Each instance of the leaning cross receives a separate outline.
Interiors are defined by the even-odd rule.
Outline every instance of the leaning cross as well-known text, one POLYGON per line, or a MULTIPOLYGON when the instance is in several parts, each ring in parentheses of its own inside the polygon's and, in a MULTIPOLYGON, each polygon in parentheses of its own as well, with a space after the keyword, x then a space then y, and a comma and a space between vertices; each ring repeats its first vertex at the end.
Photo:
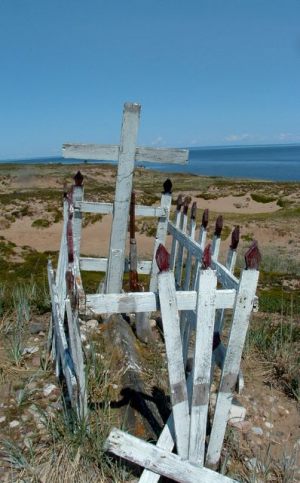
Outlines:
POLYGON ((110 244, 108 263, 106 278, 106 293, 120 293, 122 289, 122 281, 124 269, 125 257, 125 248, 127 233, 127 229, 135 161, 186 164, 188 157, 188 150, 182 149, 162 149, 143 147, 137 147, 137 139, 141 106, 134 103, 125 103, 123 112, 123 116, 120 145, 71 144, 63 144, 63 157, 68 158, 110 161, 118 161, 118 167, 110 244))

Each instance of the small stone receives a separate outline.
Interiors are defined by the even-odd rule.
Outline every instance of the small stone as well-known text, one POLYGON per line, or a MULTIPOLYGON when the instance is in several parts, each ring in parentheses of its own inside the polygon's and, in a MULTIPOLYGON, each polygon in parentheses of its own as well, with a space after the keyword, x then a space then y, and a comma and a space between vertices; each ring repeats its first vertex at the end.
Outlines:
POLYGON ((156 326, 156 320, 154 319, 150 319, 149 322, 151 328, 157 327, 156 326))
POLYGON ((81 341, 84 342, 86 342, 87 338, 85 334, 81 333, 80 338, 81 336, 81 341))
POLYGON ((232 402, 229 413, 228 420, 229 421, 236 422, 240 422, 244 421, 246 414, 246 410, 238 401, 234 399, 232 402))
POLYGON ((45 336, 45 332, 41 331, 41 333, 40 331, 38 335, 40 336, 38 337, 44 337, 45 336))
POLYGON ((22 420, 25 424, 29 419, 29 417, 28 416, 23 414, 21 417, 22 420))
POLYGON ((6 421, 6 417, 5 416, 1 416, 0 419, 0 424, 6 421))
POLYGON ((14 420, 9 423, 10 428, 13 428, 11 429, 18 427, 20 424, 20 422, 16 420, 14 420))
POLYGON ((266 427, 270 429, 274 427, 275 426, 271 423, 267 421, 264 423, 266 427))
POLYGON ((57 390, 57 387, 53 384, 50 384, 46 385, 43 389, 43 395, 46 397, 50 395, 56 388, 57 390))
POLYGON ((251 428, 251 423, 248 421, 242 421, 236 422, 233 420, 229 420, 228 423, 231 426, 237 429, 242 432, 248 432, 251 428))
POLYGON ((25 347, 22 352, 22 355, 25 355, 30 354, 28 355, 35 353, 39 351, 39 347, 38 346, 34 346, 32 347, 25 347))
POLYGON ((262 428, 258 427, 252 427, 251 430, 254 434, 261 436, 263 435, 263 431, 262 428))

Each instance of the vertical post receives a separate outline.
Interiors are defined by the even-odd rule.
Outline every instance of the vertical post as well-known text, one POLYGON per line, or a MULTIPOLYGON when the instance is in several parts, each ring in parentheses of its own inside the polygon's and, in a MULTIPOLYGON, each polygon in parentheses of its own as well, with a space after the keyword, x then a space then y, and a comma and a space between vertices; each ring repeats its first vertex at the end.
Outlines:
POLYGON ((221 234, 223 226, 223 218, 221 214, 216 220, 215 229, 212 245, 212 260, 217 261, 219 253, 220 248, 221 234))
MULTIPOLYGON (((201 227, 200 227, 198 244, 199 243, 200 245, 203 252, 204 250, 207 234, 207 229, 209 218, 209 214, 208 209, 205 209, 203 213, 201 227)), ((196 261, 194 268, 192 279, 191 288, 193 290, 195 290, 198 278, 200 267, 199 263, 196 261)))
POLYGON ((204 462, 204 455, 209 397, 212 346, 213 340, 217 278, 215 272, 209 268, 205 270, 200 269, 199 284, 199 288, 197 292, 196 321, 196 330, 195 353, 193 372, 193 387, 191 413, 190 430, 189 461, 202 466, 204 462))
POLYGON ((234 390, 237 381, 243 349, 253 305, 256 291, 259 273, 257 269, 260 261, 260 254, 257 245, 253 245, 246 254, 246 269, 242 272, 239 285, 236 296, 231 329, 225 358, 222 373, 209 442, 206 460, 206 464, 213 468, 219 461, 225 433, 234 390))
MULTIPOLYGON (((188 252, 186 263, 186 269, 185 276, 184 289, 185 291, 189 290, 190 284, 191 273, 192 265, 192 257, 190 252, 188 252)), ((189 235, 192 240, 194 240, 195 236, 196 224, 196 216, 197 206, 196 202, 194 202, 191 209, 191 214, 189 231, 189 235)))
POLYGON ((83 176, 79 170, 74 177, 75 185, 74 183, 72 196, 74 208, 73 224, 74 250, 79 260, 80 254, 80 244, 81 240, 82 222, 82 213, 80 208, 75 206, 79 202, 83 201, 84 190, 83 185, 83 176))
POLYGON ((108 264, 106 278, 106 293, 120 293, 122 288, 122 282, 124 270, 125 258, 125 249, 130 201, 132 189, 134 165, 140 114, 140 105, 127 102, 124 106, 121 136, 117 177, 115 196, 112 227, 109 252, 108 264))
POLYGON ((173 272, 169 271, 168 255, 164 247, 161 244, 157 251, 157 261, 158 267, 161 271, 158 276, 158 282, 159 296, 166 348, 169 372, 169 378, 171 393, 171 398, 175 432, 178 454, 184 459, 188 459, 189 429, 189 408, 186 381, 182 353, 182 347, 179 322, 179 317, 176 298, 176 290, 174 276, 173 272))
MULTIPOLYGON (((183 204, 183 200, 182 195, 178 195, 177 201, 176 204, 176 209, 175 224, 176 228, 180 228, 182 216, 181 212, 181 208, 183 204)), ((171 249, 170 262, 170 270, 174 270, 176 258, 177 257, 178 243, 175 237, 173 237, 171 249)))
MULTIPOLYGON (((184 247, 180 244, 179 244, 177 261, 175 264, 175 282, 177 286, 181 286, 182 271, 183 267, 183 263, 184 247)), ((188 216, 188 210, 191 199, 190 197, 185 197, 184 201, 182 218, 181 220, 180 229, 184 232, 182 233, 186 233, 187 228, 188 216)))
POLYGON ((157 227, 156 238, 154 248, 154 254, 152 264, 150 282, 150 292, 157 292, 157 279, 158 269, 155 257, 157 249, 160 244, 165 245, 168 224, 171 205, 172 199, 172 185, 171 180, 167 179, 163 185, 164 190, 161 197, 161 206, 165 211, 165 215, 159 218, 157 227))

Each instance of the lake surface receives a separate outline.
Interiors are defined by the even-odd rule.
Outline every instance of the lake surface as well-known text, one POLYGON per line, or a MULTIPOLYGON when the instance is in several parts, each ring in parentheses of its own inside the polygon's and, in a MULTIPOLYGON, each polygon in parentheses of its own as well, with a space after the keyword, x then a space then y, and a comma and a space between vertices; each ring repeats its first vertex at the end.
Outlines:
MULTIPOLYGON (((210 147, 190 148, 189 160, 186 165, 176 165, 152 163, 139 163, 149 169, 157 169, 166 172, 187 172, 199 175, 261 179, 279 181, 300 181, 300 145, 270 145, 266 146, 249 146, 227 147, 210 147)), ((42 157, 40 158, 0 161, 1 164, 6 162, 28 164, 47 164, 49 163, 78 164, 82 161, 71 159, 66 159, 59 157, 42 157)), ((89 161, 92 163, 101 163, 101 161, 89 161)))

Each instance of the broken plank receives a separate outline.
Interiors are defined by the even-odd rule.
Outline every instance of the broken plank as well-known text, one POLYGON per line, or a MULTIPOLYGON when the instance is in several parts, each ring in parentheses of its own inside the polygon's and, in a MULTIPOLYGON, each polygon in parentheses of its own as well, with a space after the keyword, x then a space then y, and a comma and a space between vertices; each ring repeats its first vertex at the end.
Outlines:
POLYGON ((141 440, 117 429, 113 427, 104 445, 105 450, 166 477, 180 483, 233 483, 234 480, 225 476, 203 467, 198 467, 176 455, 168 452, 151 444, 141 440))

